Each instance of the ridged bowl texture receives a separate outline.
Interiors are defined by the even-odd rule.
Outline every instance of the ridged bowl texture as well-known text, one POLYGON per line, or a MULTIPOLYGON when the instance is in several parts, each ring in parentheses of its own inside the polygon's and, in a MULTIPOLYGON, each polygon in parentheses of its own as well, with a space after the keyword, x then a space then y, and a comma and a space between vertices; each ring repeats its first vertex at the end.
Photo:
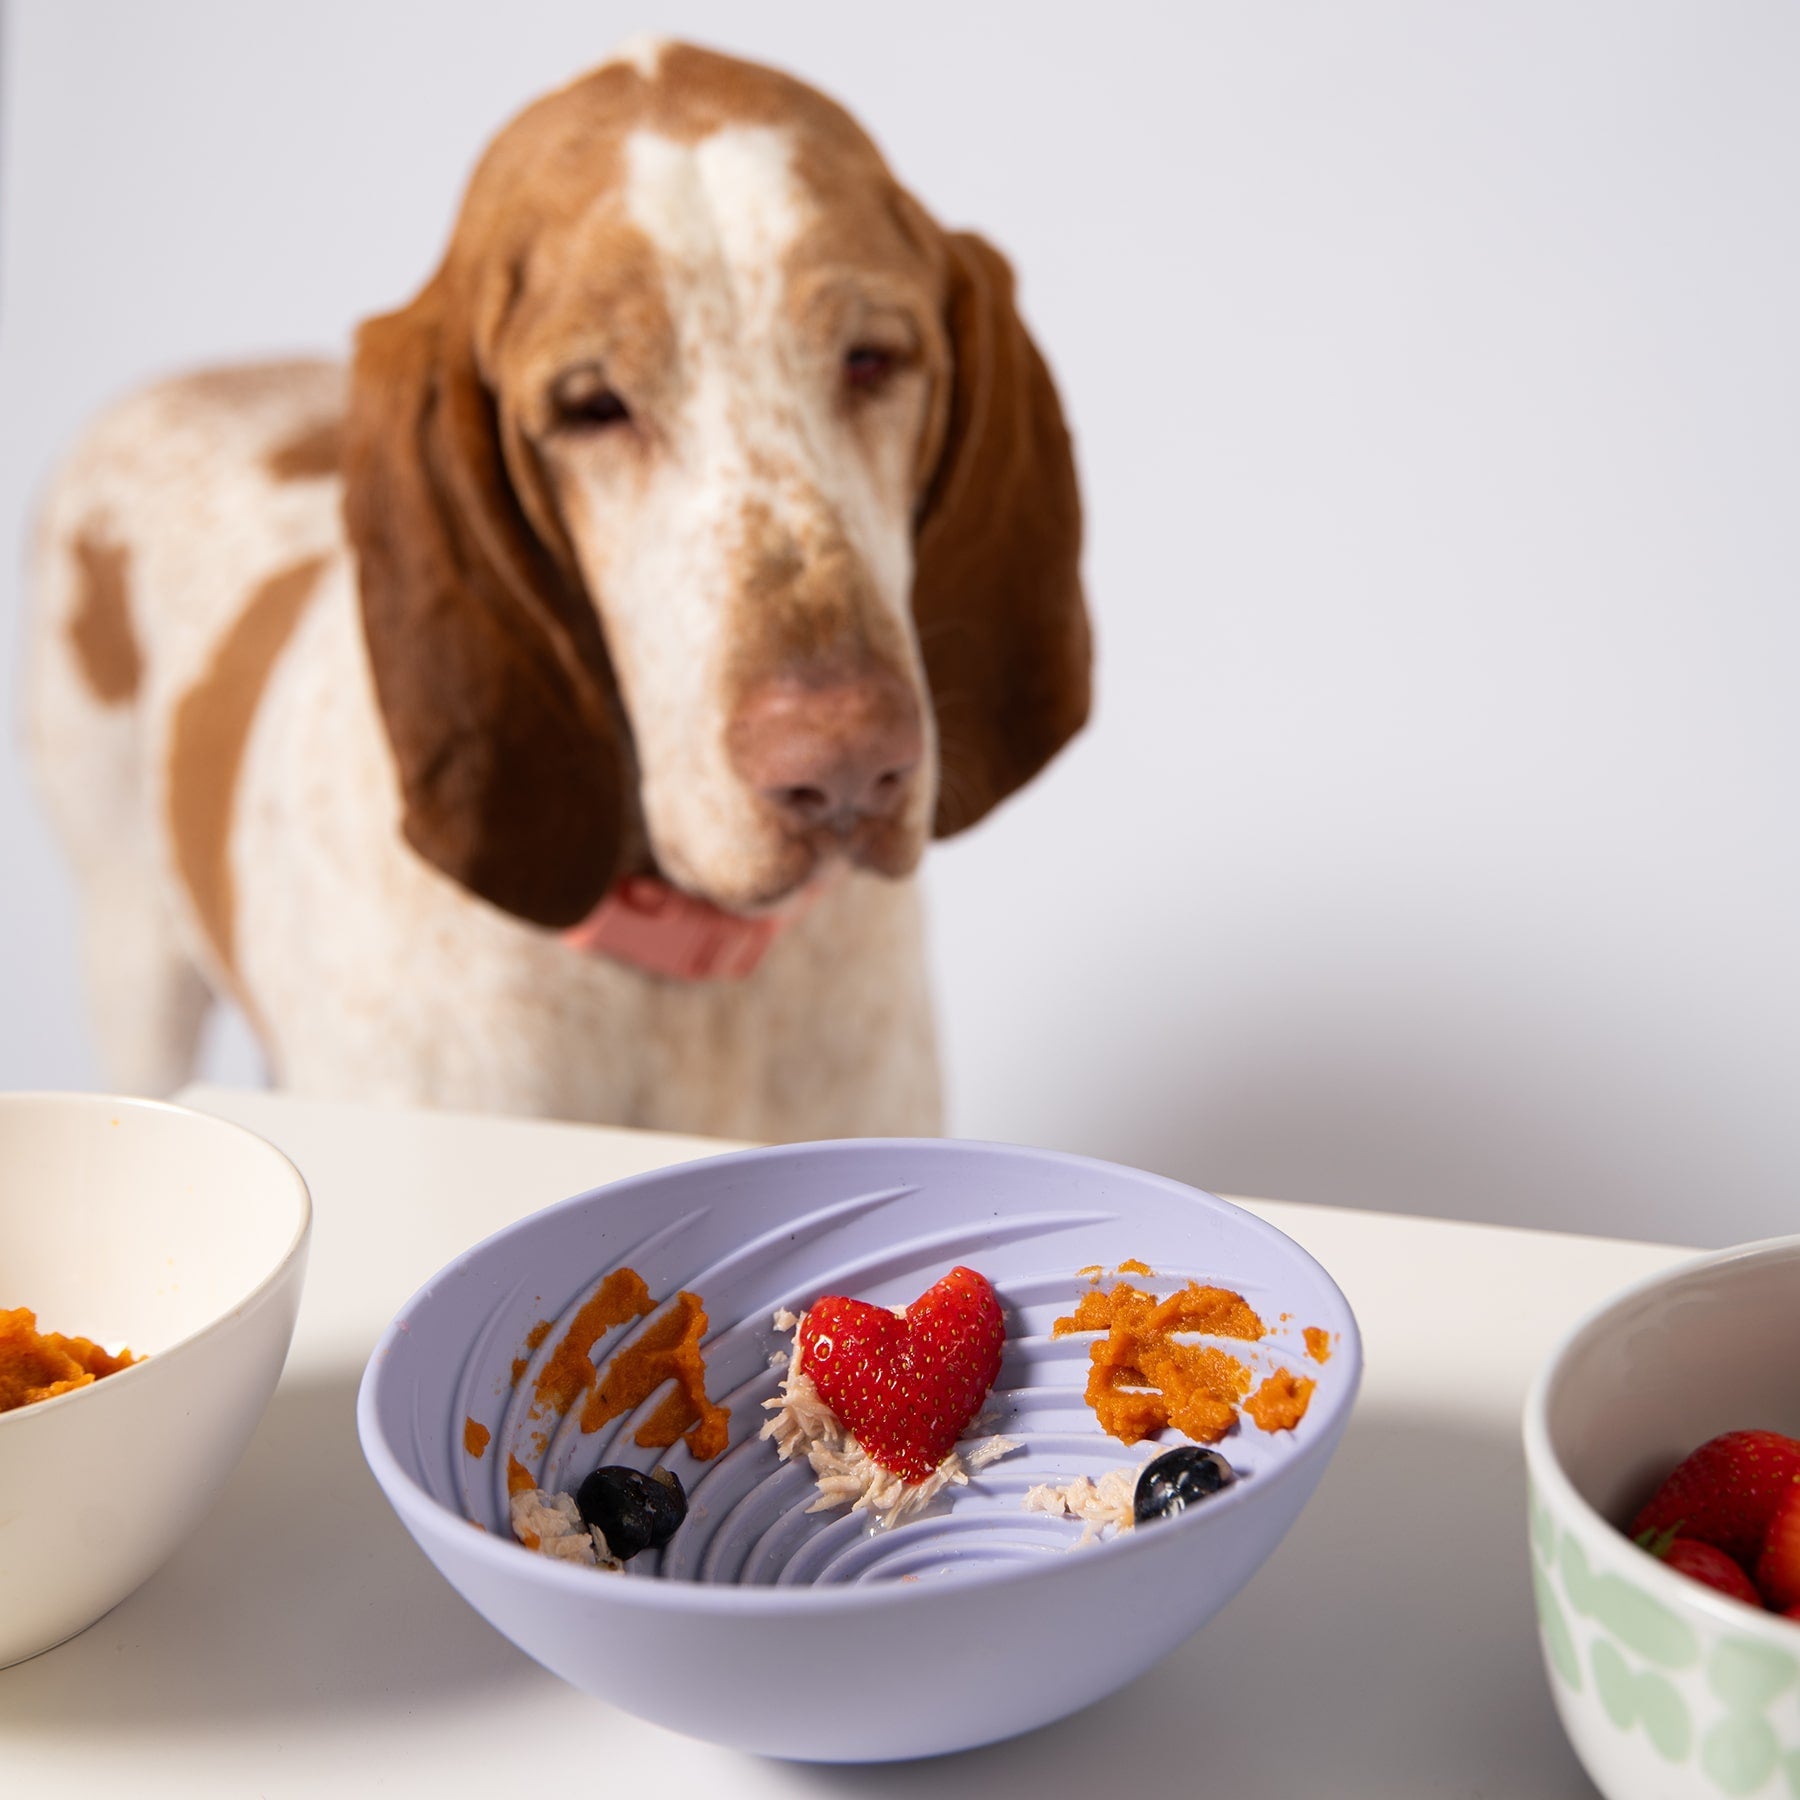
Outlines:
MULTIPOLYGON (((493 1624, 556 1674, 618 1705, 688 1734, 779 1756, 817 1760, 884 1760, 968 1747, 1052 1721, 1120 1687, 1188 1637, 1247 1581, 1305 1505, 1344 1429, 1361 1372, 1356 1321, 1330 1276, 1291 1240, 1241 1209, 1158 1176, 1056 1153, 956 1141, 864 1140, 738 1152, 618 1182, 538 1212, 473 1248, 412 1298, 378 1344, 362 1382, 358 1416, 365 1453, 390 1502, 442 1574, 493 1624), (862 1513, 808 1511, 817 1493, 805 1462, 782 1463, 761 1431, 788 1343, 772 1316, 831 1292, 902 1307, 959 1262, 987 1275, 1006 1309, 1008 1337, 998 1381, 974 1432, 1004 1434, 1021 1446, 897 1528, 872 1528, 862 1513), (1242 1475, 1236 1486, 1178 1518, 1077 1547, 1078 1524, 1021 1509, 1027 1487, 1141 1465, 1180 1437, 1126 1446, 1102 1433, 1083 1396, 1091 1334, 1051 1335, 1089 1286, 1091 1268, 1163 1295, 1192 1278, 1238 1290, 1274 1329, 1261 1344, 1219 1341, 1261 1376, 1284 1367, 1318 1382, 1298 1429, 1265 1434, 1246 1419, 1221 1447, 1242 1475), (592 1432, 536 1404, 536 1376, 602 1278, 622 1266, 638 1271, 659 1303, 686 1289, 705 1302, 707 1393, 731 1412, 729 1447, 708 1462, 634 1442, 662 1396, 592 1432), (515 1457, 542 1488, 570 1491, 599 1463, 673 1468, 689 1493, 689 1515, 669 1545, 612 1575, 534 1555, 511 1540, 507 1469, 515 1457), (1311 1361, 1301 1334, 1309 1325, 1329 1334, 1329 1361, 1311 1361), (1155 1273, 1115 1275, 1134 1258, 1155 1273)), ((600 1337, 590 1353, 598 1368, 654 1321, 654 1313, 600 1337)))

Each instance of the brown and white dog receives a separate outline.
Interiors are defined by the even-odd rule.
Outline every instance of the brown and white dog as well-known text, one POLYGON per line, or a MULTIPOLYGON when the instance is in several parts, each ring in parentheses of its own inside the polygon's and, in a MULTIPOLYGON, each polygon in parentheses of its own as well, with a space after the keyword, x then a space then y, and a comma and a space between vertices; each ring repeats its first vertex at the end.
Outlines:
POLYGON ((361 328, 353 364, 273 364, 201 373, 140 394, 99 422, 48 502, 29 675, 32 742, 43 792, 83 885, 88 969, 109 1079, 127 1090, 162 1091, 184 1078, 213 991, 242 1003, 282 1084, 304 1091, 769 1138, 938 1129, 939 1086, 914 871, 928 838, 962 831, 1032 776, 1085 721, 1090 681, 1076 477, 1056 392, 1014 309, 1009 268, 982 239, 938 228, 843 110, 786 76, 681 45, 644 45, 539 101, 499 133, 475 171, 442 264, 412 303, 361 328))

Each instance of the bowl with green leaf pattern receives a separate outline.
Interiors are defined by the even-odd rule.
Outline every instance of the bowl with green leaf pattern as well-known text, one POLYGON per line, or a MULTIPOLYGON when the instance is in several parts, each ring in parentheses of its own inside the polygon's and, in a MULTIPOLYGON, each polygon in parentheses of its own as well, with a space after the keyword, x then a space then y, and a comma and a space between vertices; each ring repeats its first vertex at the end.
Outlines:
POLYGON ((1800 1235, 1705 1254, 1625 1290, 1576 1323, 1541 1371, 1524 1411, 1531 1564, 1541 1645, 1557 1710, 1579 1758, 1607 1800, 1800 1800, 1800 1625, 1716 1591, 1669 1568, 1627 1537, 1625 1526, 1674 1467, 1695 1447, 1728 1430, 1772 1430, 1800 1437, 1800 1235))

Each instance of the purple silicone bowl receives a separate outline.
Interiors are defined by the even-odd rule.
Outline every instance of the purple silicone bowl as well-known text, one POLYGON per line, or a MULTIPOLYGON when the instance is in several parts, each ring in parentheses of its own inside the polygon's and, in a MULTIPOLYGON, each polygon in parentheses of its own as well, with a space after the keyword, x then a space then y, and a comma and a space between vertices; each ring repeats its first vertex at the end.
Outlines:
MULTIPOLYGON (((445 1578, 499 1631, 562 1678, 633 1713, 693 1736, 788 1759, 869 1762, 935 1754, 997 1740, 1063 1717, 1123 1686, 1189 1637, 1239 1590, 1280 1541, 1311 1495, 1345 1428, 1361 1372, 1360 1338, 1349 1305, 1321 1266, 1282 1233, 1228 1203, 1152 1174, 1051 1152, 959 1141, 864 1140, 755 1150, 684 1164, 612 1184, 537 1212, 474 1247, 415 1294, 375 1347, 359 1392, 359 1432, 372 1471, 407 1528, 445 1578), (861 1514, 806 1512, 815 1490, 804 1463, 784 1464, 758 1435, 779 1380, 772 1313, 834 1291, 904 1305, 959 1261, 988 1275, 1008 1312, 1008 1344, 984 1426, 1023 1443, 917 1520, 873 1532, 861 1514), (1221 1446, 1243 1478, 1186 1514, 1078 1548, 1079 1526, 1020 1508, 1027 1487, 1144 1463, 1180 1437, 1127 1447, 1103 1434, 1083 1398, 1089 1336, 1050 1334, 1086 1286, 1078 1270, 1145 1261, 1161 1294, 1192 1277, 1240 1290, 1275 1329, 1261 1345, 1231 1345, 1258 1373, 1283 1365, 1318 1381, 1299 1428, 1267 1435, 1246 1421, 1221 1446), (603 1275, 621 1265, 637 1269, 658 1299, 688 1288, 706 1303, 708 1393, 731 1411, 730 1447, 710 1462, 636 1447, 632 1434, 658 1400, 584 1437, 572 1412, 551 1431, 528 1414, 534 1375, 603 1275), (672 1466, 689 1491, 690 1513, 671 1544, 612 1575, 534 1555, 510 1539, 505 1477, 515 1454, 542 1486, 570 1490, 600 1462, 672 1466), (1335 1340, 1324 1366, 1307 1361, 1301 1330, 1320 1326, 1335 1340), (516 1383, 513 1364, 540 1319, 556 1322, 516 1383), (492 1434, 480 1458, 464 1444, 469 1419, 492 1434)), ((596 1365, 633 1336, 631 1325, 598 1340, 596 1365)))

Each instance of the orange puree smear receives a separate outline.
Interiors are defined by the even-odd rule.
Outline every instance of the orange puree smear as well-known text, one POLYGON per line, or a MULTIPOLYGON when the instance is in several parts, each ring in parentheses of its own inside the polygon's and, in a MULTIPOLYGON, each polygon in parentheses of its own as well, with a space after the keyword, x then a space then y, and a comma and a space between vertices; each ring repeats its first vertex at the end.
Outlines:
POLYGON ((1315 1362, 1322 1364, 1326 1363, 1332 1354, 1329 1333, 1320 1327, 1307 1327, 1302 1331, 1308 1353, 1315 1362))
POLYGON ((1184 1331, 1255 1341, 1265 1335, 1262 1321, 1240 1294, 1192 1282, 1163 1300, 1126 1283, 1082 1294, 1073 1314, 1055 1321, 1053 1335, 1102 1330, 1107 1335, 1091 1345, 1086 1397, 1104 1430, 1129 1445, 1168 1426, 1201 1443, 1219 1442, 1237 1421, 1237 1405, 1250 1390, 1252 1375, 1243 1362, 1216 1346, 1190 1346, 1175 1341, 1173 1334, 1184 1331))
POLYGON ((1268 1377, 1244 1405, 1244 1409, 1261 1429, 1267 1432, 1295 1429, 1305 1415, 1316 1384, 1312 1378, 1295 1376, 1285 1368, 1268 1377))
POLYGON ((537 1485, 535 1478, 527 1468, 519 1462, 516 1455, 508 1454, 507 1487, 509 1495, 532 1491, 537 1485))
POLYGON ((0 1413, 78 1389, 141 1361, 126 1350, 115 1356, 85 1338, 38 1332, 35 1313, 29 1308, 0 1309, 0 1413))
POLYGON ((1120 1322, 1159 1334, 1190 1332, 1257 1341, 1267 1334, 1263 1321, 1242 1297, 1231 1290, 1192 1282, 1159 1302, 1154 1295, 1122 1282, 1107 1292, 1093 1291, 1082 1294, 1072 1315, 1055 1321, 1054 1336, 1085 1330, 1106 1330, 1120 1322))
POLYGON ((515 1389, 529 1367, 529 1355, 539 1347, 552 1328, 552 1320, 539 1320, 527 1335, 525 1341, 526 1354, 514 1359, 511 1366, 511 1384, 515 1389))
MULTIPOLYGON (((708 1400, 700 1345, 708 1321, 700 1296, 683 1291, 628 1344, 614 1354, 602 1372, 596 1370, 591 1352, 605 1331, 656 1311, 657 1305, 641 1275, 628 1267, 611 1271, 578 1312, 536 1379, 534 1414, 565 1414, 581 1400, 579 1423, 584 1434, 641 1405, 668 1381, 677 1384, 634 1435, 639 1446, 665 1448, 684 1437, 690 1452, 701 1461, 717 1455, 728 1442, 729 1413, 708 1400)), ((552 1327, 541 1321, 527 1338, 528 1347, 536 1349, 552 1327)), ((518 1383, 526 1358, 513 1364, 513 1382, 518 1383)))
POLYGON ((729 1414, 706 1396, 704 1366, 699 1347, 708 1320, 699 1296, 682 1290, 669 1309, 645 1328, 636 1341, 615 1354, 583 1408, 579 1422, 586 1433, 642 1404, 662 1384, 672 1379, 678 1385, 634 1436, 641 1447, 669 1447, 685 1433, 686 1446, 698 1461, 716 1456, 728 1442, 729 1414))
POLYGON ((1130 1259, 1118 1265, 1118 1273, 1133 1273, 1146 1276, 1151 1276, 1155 1272, 1145 1263, 1137 1259, 1130 1259))
MULTIPOLYGON (((651 1312, 655 1304, 642 1277, 627 1267, 612 1271, 579 1311, 536 1380, 535 1403, 564 1414, 596 1380, 596 1371, 590 1355, 592 1346, 605 1331, 651 1312)), ((543 1341, 543 1333, 538 1333, 537 1344, 543 1341)))
POLYGON ((466 1453, 476 1459, 483 1458, 491 1438, 490 1430, 470 1416, 465 1421, 463 1440, 466 1453))

